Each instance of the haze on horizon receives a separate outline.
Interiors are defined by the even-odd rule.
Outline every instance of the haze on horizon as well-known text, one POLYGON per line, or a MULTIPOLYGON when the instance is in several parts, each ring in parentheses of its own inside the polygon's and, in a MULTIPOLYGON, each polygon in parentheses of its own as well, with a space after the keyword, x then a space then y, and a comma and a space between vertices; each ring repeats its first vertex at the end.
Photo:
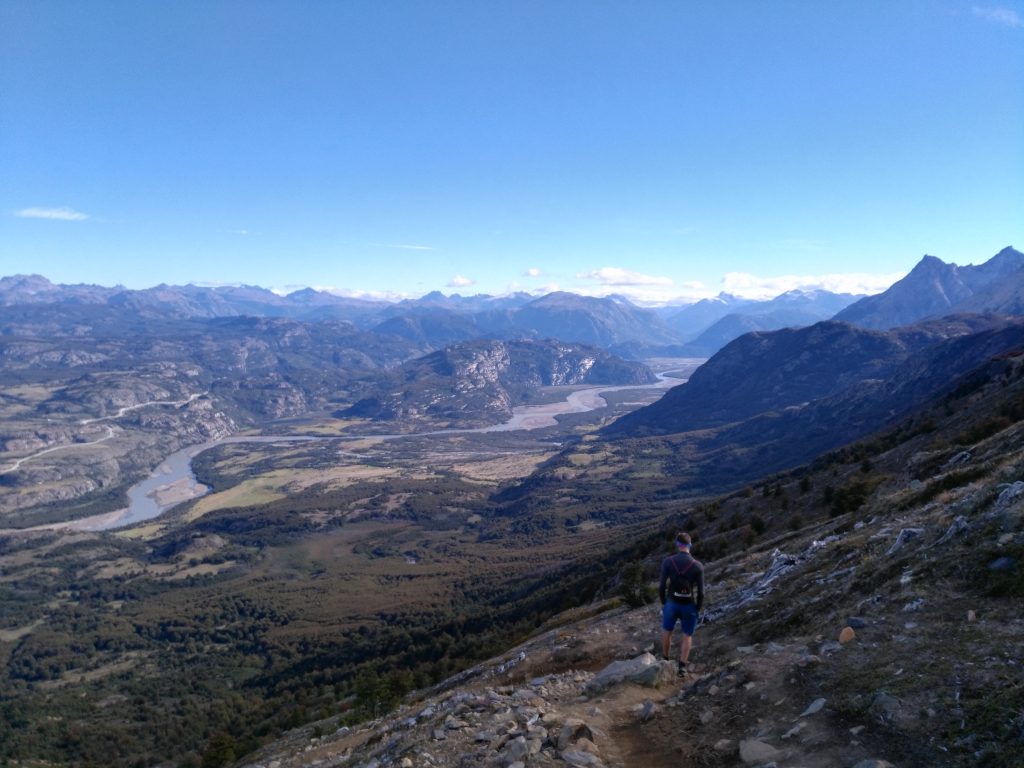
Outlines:
POLYGON ((1018 2, 716 4, 575 2, 280 3, 77 4, 8 0, 0 8, 0 274, 39 273, 56 282, 149 287, 158 283, 253 284, 285 291, 307 286, 381 297, 563 290, 656 303, 728 292, 746 296, 770 296, 797 287, 876 293, 907 272, 925 252, 959 264, 984 262, 1004 246, 1024 241, 1024 7, 1018 2))

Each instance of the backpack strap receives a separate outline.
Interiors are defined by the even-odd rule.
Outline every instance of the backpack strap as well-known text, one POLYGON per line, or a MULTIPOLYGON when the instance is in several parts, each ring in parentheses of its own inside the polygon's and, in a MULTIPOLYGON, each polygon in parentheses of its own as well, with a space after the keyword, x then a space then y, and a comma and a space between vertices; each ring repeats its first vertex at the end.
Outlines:
POLYGON ((670 562, 677 575, 682 576, 692 567, 696 560, 691 556, 690 560, 685 568, 680 571, 677 566, 674 558, 670 558, 670 562))

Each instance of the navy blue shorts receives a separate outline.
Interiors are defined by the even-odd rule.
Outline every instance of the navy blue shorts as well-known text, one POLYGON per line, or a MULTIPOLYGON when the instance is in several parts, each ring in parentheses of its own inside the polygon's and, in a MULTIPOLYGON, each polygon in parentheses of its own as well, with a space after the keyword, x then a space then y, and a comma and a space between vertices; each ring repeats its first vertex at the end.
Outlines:
POLYGON ((681 623, 682 632, 686 635, 692 636, 697 626, 698 618, 697 607, 693 604, 679 604, 669 598, 663 607, 662 616, 662 628, 666 631, 672 631, 677 621, 681 623))

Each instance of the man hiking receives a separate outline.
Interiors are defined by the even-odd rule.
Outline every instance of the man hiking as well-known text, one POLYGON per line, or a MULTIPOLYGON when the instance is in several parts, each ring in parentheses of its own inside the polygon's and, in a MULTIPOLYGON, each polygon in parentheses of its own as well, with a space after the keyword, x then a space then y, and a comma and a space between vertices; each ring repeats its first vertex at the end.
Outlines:
POLYGON ((659 595, 662 605, 662 644, 663 656, 666 660, 670 659, 671 638, 676 622, 680 622, 682 632, 678 664, 678 676, 685 675, 692 644, 692 637, 697 626, 699 613, 703 606, 704 594, 704 576, 702 564, 690 555, 692 541, 689 534, 680 531, 675 538, 676 554, 665 558, 661 567, 659 587, 659 595))

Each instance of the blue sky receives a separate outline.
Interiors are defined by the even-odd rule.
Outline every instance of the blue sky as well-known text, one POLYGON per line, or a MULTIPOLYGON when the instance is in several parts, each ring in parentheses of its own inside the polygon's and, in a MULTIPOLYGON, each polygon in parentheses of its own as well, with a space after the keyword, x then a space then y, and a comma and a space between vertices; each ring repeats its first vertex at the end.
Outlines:
POLYGON ((927 253, 962 264, 984 261, 1006 245, 1024 246, 1024 3, 967 1, 701 2, 510 1, 162 2, 0 0, 0 274, 38 272, 57 282, 91 282, 140 288, 162 283, 247 283, 282 289, 307 285, 383 295, 565 290, 660 301, 732 291, 757 296, 803 285, 880 291, 927 253))

